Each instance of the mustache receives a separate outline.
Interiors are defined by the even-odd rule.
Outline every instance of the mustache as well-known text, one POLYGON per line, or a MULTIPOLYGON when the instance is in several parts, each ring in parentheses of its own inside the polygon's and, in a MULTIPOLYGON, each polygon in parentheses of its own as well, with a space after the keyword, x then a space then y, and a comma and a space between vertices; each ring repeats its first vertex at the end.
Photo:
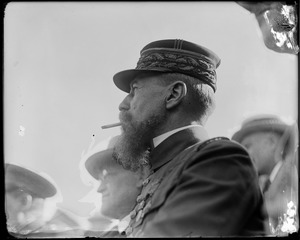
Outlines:
POLYGON ((122 124, 130 122, 132 122, 132 117, 128 112, 122 111, 119 113, 119 119, 122 124))

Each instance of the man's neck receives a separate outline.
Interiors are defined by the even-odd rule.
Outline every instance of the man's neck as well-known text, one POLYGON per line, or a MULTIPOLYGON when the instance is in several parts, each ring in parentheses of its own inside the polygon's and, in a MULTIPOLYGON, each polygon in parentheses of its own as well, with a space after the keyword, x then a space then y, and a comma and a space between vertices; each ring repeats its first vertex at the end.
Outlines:
POLYGON ((188 118, 182 119, 183 118, 178 119, 170 118, 158 129, 154 132, 152 133, 154 134, 153 138, 155 138, 171 131, 188 126, 193 125, 198 125, 202 126, 201 122, 193 121, 188 120, 188 118))
POLYGON ((273 182, 279 171, 283 163, 283 161, 280 161, 276 163, 271 172, 269 176, 270 183, 271 182, 273 182))

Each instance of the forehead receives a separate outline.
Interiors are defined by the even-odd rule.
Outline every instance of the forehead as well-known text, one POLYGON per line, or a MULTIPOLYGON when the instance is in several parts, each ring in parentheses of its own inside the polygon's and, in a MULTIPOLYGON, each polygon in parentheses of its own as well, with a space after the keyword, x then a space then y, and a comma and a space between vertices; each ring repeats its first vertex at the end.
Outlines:
POLYGON ((102 168, 102 169, 98 171, 98 180, 103 180, 106 176, 110 176, 111 178, 107 179, 110 181, 113 179, 118 181, 121 185, 122 184, 128 181, 133 181, 129 179, 137 179, 137 174, 128 170, 126 170, 122 167, 118 168, 102 168))
POLYGON ((248 142, 254 143, 259 142, 261 140, 266 138, 267 136, 267 132, 254 132, 252 133, 251 133, 244 137, 242 141, 241 140, 242 145, 244 143, 250 143, 248 142))
POLYGON ((6 186, 5 192, 7 196, 10 196, 16 199, 18 198, 22 198, 20 197, 28 195, 34 196, 34 194, 30 193, 27 189, 19 187, 20 186, 13 185, 9 185, 11 186, 6 186))
POLYGON ((99 169, 98 167, 98 174, 99 176, 103 176, 109 174, 116 174, 121 173, 125 171, 127 171, 120 165, 121 166, 117 165, 114 164, 113 166, 108 164, 108 165, 100 167, 99 169))

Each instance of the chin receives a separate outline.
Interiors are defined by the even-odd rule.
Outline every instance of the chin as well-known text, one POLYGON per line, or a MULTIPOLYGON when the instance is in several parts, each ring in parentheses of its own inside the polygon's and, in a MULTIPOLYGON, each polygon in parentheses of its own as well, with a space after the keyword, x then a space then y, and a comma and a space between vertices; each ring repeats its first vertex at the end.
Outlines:
POLYGON ((105 208, 101 209, 102 216, 103 215, 107 217, 115 219, 119 219, 119 217, 117 213, 116 214, 116 209, 110 208, 105 208))

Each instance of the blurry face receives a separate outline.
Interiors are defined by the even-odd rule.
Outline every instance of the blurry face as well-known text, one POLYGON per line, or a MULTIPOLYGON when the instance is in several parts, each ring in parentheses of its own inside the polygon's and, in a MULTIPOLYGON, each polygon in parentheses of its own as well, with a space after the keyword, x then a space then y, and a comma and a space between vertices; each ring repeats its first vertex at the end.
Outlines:
POLYGON ((120 219, 129 214, 135 205, 137 197, 141 190, 138 186, 138 177, 133 173, 127 170, 125 170, 120 166, 113 169, 109 168, 102 171, 99 175, 99 180, 100 184, 98 192, 102 194, 102 200, 101 211, 103 215, 116 219, 120 219))
POLYGON ((254 161, 258 171, 259 175, 267 174, 271 174, 270 173, 273 168, 275 164, 274 153, 275 153, 276 145, 271 139, 269 135, 265 133, 254 133, 247 136, 242 140, 241 144, 246 147, 251 157, 254 161))
POLYGON ((31 195, 28 194, 22 190, 18 188, 8 188, 6 189, 5 200, 5 208, 9 224, 14 225, 18 225, 22 224, 22 219, 20 219, 20 213, 22 213, 29 209, 31 205, 32 199, 31 195))
POLYGON ((151 142, 155 135, 155 131, 165 123, 166 117, 166 111, 164 103, 165 101, 166 88, 158 82, 156 78, 152 76, 153 77, 136 78, 131 84, 131 90, 119 106, 120 114, 120 119, 123 131, 118 142, 117 143, 114 150, 114 156, 117 160, 120 163, 127 169, 134 171, 138 169, 140 165, 148 162, 148 154, 147 149, 151 146, 151 142))
POLYGON ((10 231, 17 232, 22 232, 26 233, 26 231, 31 231, 37 228, 43 224, 43 213, 44 199, 40 198, 33 197, 28 193, 25 190, 7 185, 6 187, 5 202, 5 209, 7 218, 8 228, 10 231))

